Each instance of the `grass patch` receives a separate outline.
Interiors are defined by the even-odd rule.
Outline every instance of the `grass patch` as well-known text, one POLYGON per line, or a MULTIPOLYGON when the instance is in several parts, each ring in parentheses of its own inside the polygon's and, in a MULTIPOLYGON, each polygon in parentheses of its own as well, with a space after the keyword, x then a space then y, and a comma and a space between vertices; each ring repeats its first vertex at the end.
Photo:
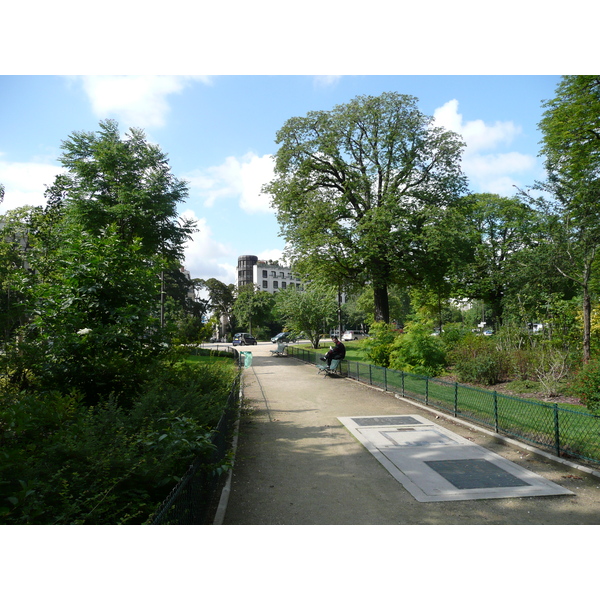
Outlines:
MULTIPOLYGON (((361 345, 361 341, 353 341, 349 342, 343 342, 346 349, 346 360, 368 363, 366 355, 366 351, 361 345)), ((311 348, 313 347, 309 345, 301 345, 302 349, 310 353, 322 356, 326 354, 332 344, 327 343, 318 349, 311 348)))

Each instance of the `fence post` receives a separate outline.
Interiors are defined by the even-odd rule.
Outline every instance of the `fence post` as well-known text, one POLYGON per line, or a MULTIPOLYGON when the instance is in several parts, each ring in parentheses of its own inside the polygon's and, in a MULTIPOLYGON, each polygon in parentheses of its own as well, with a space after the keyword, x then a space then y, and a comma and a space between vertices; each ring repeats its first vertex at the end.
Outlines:
POLYGON ((560 457, 560 443, 559 420, 558 405, 559 404, 555 403, 553 408, 554 418, 555 440, 555 445, 556 455, 560 457))
POLYGON ((385 367, 383 367, 384 383, 384 388, 386 392, 388 391, 387 380, 387 368, 385 367))
POLYGON ((405 376, 404 371, 401 371, 402 392, 402 396, 405 396, 405 376))
POLYGON ((494 423, 495 431, 497 434, 499 430, 498 417, 498 407, 497 392, 495 389, 493 393, 494 405, 494 423))
POLYGON ((372 385, 372 366, 369 362, 369 385, 372 385))
POLYGON ((456 417, 458 413, 458 382, 454 382, 454 416, 456 417))
POLYGON ((425 404, 428 405, 428 388, 429 378, 430 377, 426 376, 425 381, 425 388, 426 386, 425 393, 425 404))

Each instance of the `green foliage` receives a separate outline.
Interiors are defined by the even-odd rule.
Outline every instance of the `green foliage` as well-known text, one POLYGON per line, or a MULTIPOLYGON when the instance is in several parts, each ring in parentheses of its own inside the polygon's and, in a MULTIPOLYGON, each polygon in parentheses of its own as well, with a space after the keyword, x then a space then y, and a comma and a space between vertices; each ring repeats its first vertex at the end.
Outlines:
POLYGON ((596 414, 600 415, 600 360, 593 360, 586 364, 576 375, 573 379, 569 387, 569 391, 581 400, 588 409, 596 414))
POLYGON ((598 174, 600 167, 600 139, 596 126, 600 112, 600 77, 587 75, 563 76, 557 88, 555 98, 544 102, 545 111, 539 127, 543 135, 542 141, 547 181, 536 186, 550 193, 553 202, 547 201, 542 204, 550 214, 548 222, 552 225, 549 229, 551 243, 555 248, 555 266, 564 276, 577 282, 581 289, 583 320, 583 363, 591 359, 591 297, 590 288, 597 265, 596 259, 600 245, 600 213, 598 199, 600 191, 600 181, 598 174))
POLYGON ((0 304, 6 300, 4 327, 5 349, 1 359, 12 382, 22 389, 51 390, 79 390, 87 404, 93 404, 112 395, 128 404, 147 376, 151 363, 160 353, 171 331, 159 325, 160 274, 166 274, 167 306, 175 316, 188 309, 190 315, 201 319, 202 304, 186 305, 186 282, 177 262, 182 255, 184 243, 193 232, 193 223, 177 218, 177 205, 187 194, 187 186, 172 176, 165 156, 157 147, 147 143, 141 130, 133 130, 121 139, 116 122, 104 121, 97 133, 73 133, 63 147, 61 161, 67 172, 58 176, 47 192, 47 207, 13 214, 3 220, 5 234, 0 242, 0 282, 2 290, 0 304))
POLYGON ((386 368, 390 366, 390 356, 394 342, 399 335, 389 324, 382 322, 376 322, 371 325, 369 333, 369 337, 360 342, 365 351, 368 360, 374 364, 386 368))
POLYGON ((144 391, 127 410, 112 397, 89 408, 81 401, 81 394, 39 393, 7 391, 0 401, 0 516, 5 523, 28 524, 107 524, 144 522, 166 496, 195 457, 213 451, 209 437, 221 414, 235 374, 231 364, 189 364, 177 362, 156 364, 153 378, 147 381, 144 391))
POLYGON ((201 334, 197 326, 207 306, 201 301, 188 302, 189 280, 181 273, 179 261, 195 224, 177 216, 177 204, 187 196, 187 185, 172 176, 164 153, 147 142, 141 130, 132 130, 122 138, 114 121, 104 121, 96 133, 73 133, 63 145, 61 162, 66 169, 46 191, 47 207, 16 211, 3 218, 0 240, 0 305, 4 338, 0 361, 0 513, 8 523, 38 524, 61 523, 143 523, 188 466, 192 458, 212 449, 208 436, 220 417, 234 374, 234 369, 185 362, 165 349, 175 333, 181 341, 201 334), (161 278, 166 295, 165 312, 180 327, 161 327, 161 278))
POLYGON ((233 306, 233 312, 242 330, 252 332, 254 326, 258 327, 270 319, 272 310, 275 300, 272 295, 268 292, 260 290, 252 285, 247 285, 240 288, 233 306))
POLYGON ((450 353, 454 348, 454 347, 461 343, 464 338, 470 334, 470 330, 460 323, 448 323, 444 325, 440 338, 443 342, 445 351, 450 353))
POLYGON ((277 317, 281 319, 288 330, 295 331, 303 331, 311 341, 313 348, 318 348, 322 332, 334 324, 337 310, 336 292, 332 287, 320 284, 310 284, 305 287, 304 291, 299 291, 295 288, 290 287, 277 293, 274 312, 277 317))
POLYGON ((446 357, 442 341, 436 336, 431 335, 430 328, 422 324, 413 323, 406 328, 406 333, 397 337, 393 344, 390 355, 390 368, 397 370, 435 377, 442 372, 446 364, 446 357))
POLYGON ((149 365, 160 352, 164 332, 158 328, 157 301, 159 287, 158 266, 144 261, 139 244, 125 244, 111 225, 100 238, 72 228, 72 236, 64 243, 56 260, 57 265, 52 274, 39 283, 30 293, 33 312, 30 322, 21 330, 21 342, 10 349, 7 360, 30 359, 21 368, 26 368, 30 385, 36 384, 41 389, 77 389, 83 392, 88 402, 93 403, 112 394, 131 396, 146 377, 149 365))
POLYGON ((416 98, 395 93, 384 93, 377 97, 361 96, 327 111, 311 111, 304 117, 290 118, 277 133, 276 177, 265 189, 272 197, 295 269, 312 279, 358 289, 369 281, 373 287, 374 319, 389 322, 388 286, 394 283, 404 284, 422 273, 425 255, 421 235, 424 224, 433 226, 461 196, 467 183, 459 167, 463 143, 455 133, 434 126, 433 119, 418 111, 416 98))
POLYGON ((147 256, 162 255, 176 261, 182 259, 183 245, 193 232, 194 223, 177 215, 177 204, 188 196, 187 184, 172 176, 166 155, 158 147, 147 142, 143 130, 132 128, 122 137, 115 120, 100 121, 98 132, 73 132, 62 145, 63 153, 59 159, 69 173, 58 178, 47 194, 52 198, 64 198, 68 218, 81 225, 85 231, 98 235, 110 225, 115 225, 122 240, 128 244, 139 238, 147 256))
POLYGON ((454 371, 461 382, 492 385, 504 380, 508 375, 510 368, 509 359, 505 352, 497 349, 494 341, 483 336, 470 334, 466 336, 453 349, 449 357, 454 366, 454 371))

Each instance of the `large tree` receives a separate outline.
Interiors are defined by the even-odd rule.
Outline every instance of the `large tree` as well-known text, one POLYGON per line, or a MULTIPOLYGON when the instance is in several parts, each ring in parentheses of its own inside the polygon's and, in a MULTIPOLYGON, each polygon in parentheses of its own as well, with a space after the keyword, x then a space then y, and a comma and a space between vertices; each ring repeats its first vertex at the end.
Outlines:
POLYGON ((395 282, 402 283, 417 277, 419 270, 414 261, 415 247, 421 230, 434 211, 441 211, 456 202, 465 190, 466 182, 459 166, 463 144, 459 136, 434 125, 433 120, 418 111, 416 98, 395 93, 385 93, 377 97, 363 96, 327 111, 308 112, 307 116, 289 119, 277 134, 276 140, 280 147, 276 154, 275 179, 263 189, 271 195, 283 234, 288 244, 288 255, 298 272, 330 283, 361 286, 368 282, 373 286, 375 320, 389 321, 388 286, 395 282))
POLYGON ((27 260, 32 268, 23 272, 17 291, 23 296, 29 322, 20 330, 20 342, 12 348, 22 367, 15 369, 23 386, 33 382, 60 389, 79 389, 91 403, 111 393, 126 400, 144 379, 153 360, 162 350, 166 331, 159 328, 160 286, 165 274, 169 290, 184 304, 186 281, 180 281, 179 260, 183 254, 183 245, 193 231, 193 223, 177 218, 177 204, 187 196, 186 184, 173 177, 165 156, 157 147, 147 143, 141 130, 132 130, 124 137, 120 136, 115 122, 101 122, 99 133, 74 133, 62 146, 65 152, 60 159, 67 172, 58 176, 47 192, 48 206, 44 209, 32 210, 27 220, 27 260))
POLYGON ((274 302, 273 295, 266 291, 260 289, 252 283, 238 287, 237 294, 233 307, 233 313, 238 323, 242 327, 247 327, 249 333, 253 334, 253 327, 261 327, 269 318, 274 302))
POLYGON ((210 306, 214 315, 220 320, 223 316, 229 321, 231 316, 235 299, 235 284, 226 284, 214 278, 210 278, 207 280, 197 280, 199 289, 206 290, 209 296, 210 306))
POLYGON ((551 194, 556 203, 552 208, 554 216, 553 239, 559 251, 556 264, 561 273, 579 284, 582 295, 583 323, 583 361, 588 362, 590 358, 591 310, 592 302, 590 289, 597 252, 600 247, 600 76, 564 76, 557 87, 555 97, 543 104, 545 111, 539 127, 543 135, 542 146, 548 180, 539 186, 551 194))
POLYGON ((462 282, 462 294, 470 298, 483 300, 491 310, 493 324, 497 327, 502 325, 506 298, 509 293, 518 292, 514 286, 519 280, 517 274, 521 269, 519 256, 538 242, 539 216, 537 212, 517 197, 510 198, 490 193, 472 194, 466 199, 470 206, 464 232, 473 238, 473 252, 470 260, 460 275, 462 282))

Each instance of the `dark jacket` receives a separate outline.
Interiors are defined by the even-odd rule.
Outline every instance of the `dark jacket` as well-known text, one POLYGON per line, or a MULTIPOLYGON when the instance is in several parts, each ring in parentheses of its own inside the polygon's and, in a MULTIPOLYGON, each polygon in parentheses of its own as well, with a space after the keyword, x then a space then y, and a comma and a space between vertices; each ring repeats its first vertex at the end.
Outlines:
POLYGON ((331 352, 331 357, 334 361, 336 359, 340 359, 340 360, 345 358, 346 350, 344 344, 340 341, 338 341, 331 352))

